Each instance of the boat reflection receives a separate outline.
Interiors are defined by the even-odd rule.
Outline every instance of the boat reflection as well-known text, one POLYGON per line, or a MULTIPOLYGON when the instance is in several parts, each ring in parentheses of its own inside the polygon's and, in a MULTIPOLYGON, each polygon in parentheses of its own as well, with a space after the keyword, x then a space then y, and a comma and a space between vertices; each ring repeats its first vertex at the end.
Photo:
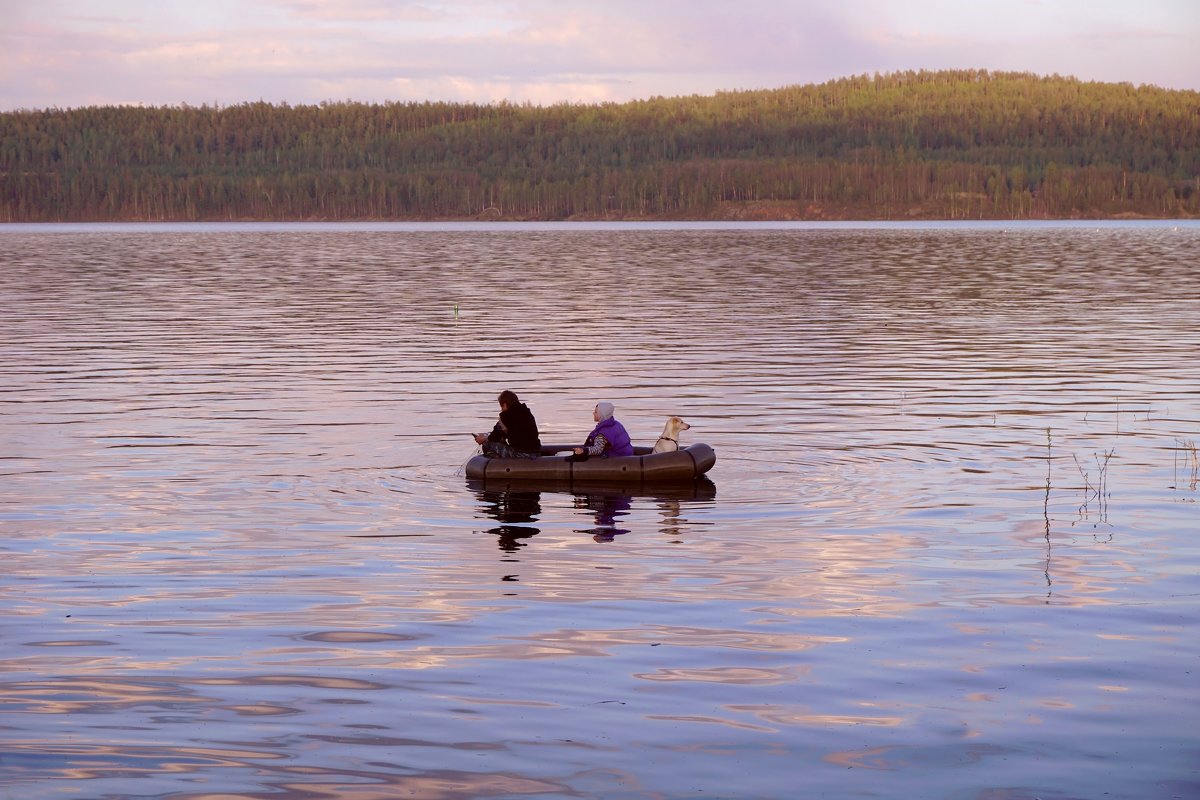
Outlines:
POLYGON ((542 493, 573 495, 573 507, 587 519, 587 527, 577 528, 576 532, 591 534, 596 541, 605 542, 632 531, 627 518, 636 505, 652 504, 659 510, 661 519, 658 530, 666 535, 679 536, 685 523, 684 508, 689 501, 707 502, 716 499, 716 486, 710 479, 703 478, 685 483, 648 485, 621 483, 561 483, 541 481, 535 483, 507 480, 468 479, 467 485, 475 494, 485 516, 501 523, 487 532, 497 535, 500 548, 510 553, 526 544, 520 541, 542 532, 534 525, 542 514, 542 493))

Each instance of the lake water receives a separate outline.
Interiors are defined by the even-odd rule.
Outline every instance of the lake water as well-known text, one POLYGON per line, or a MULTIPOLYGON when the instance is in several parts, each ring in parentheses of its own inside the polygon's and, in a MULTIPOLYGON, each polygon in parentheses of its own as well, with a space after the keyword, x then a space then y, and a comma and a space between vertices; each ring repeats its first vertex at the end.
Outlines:
POLYGON ((1002 225, 244 225, 0 226, 0 797, 9 798, 817 798, 1194 798, 1200 795, 1200 463, 1200 223, 1002 225), (582 440, 596 400, 611 400, 637 442, 650 444, 672 413, 692 423, 682 440, 712 444, 719 458, 707 482, 662 488, 468 486, 461 466, 477 450, 467 433, 491 428, 499 390, 515 389, 536 413, 546 442, 582 440))

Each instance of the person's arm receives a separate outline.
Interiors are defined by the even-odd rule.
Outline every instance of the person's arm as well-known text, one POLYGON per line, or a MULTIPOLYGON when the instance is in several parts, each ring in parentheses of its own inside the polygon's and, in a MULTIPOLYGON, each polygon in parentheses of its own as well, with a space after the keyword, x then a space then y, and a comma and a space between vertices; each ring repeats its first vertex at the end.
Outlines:
POLYGON ((593 444, 589 447, 579 448, 575 448, 576 454, 582 454, 585 452, 590 456, 598 456, 602 454, 609 445, 603 434, 597 434, 593 440, 593 444))
POLYGON ((502 421, 497 422, 492 431, 488 434, 474 434, 475 439, 478 444, 483 445, 489 442, 496 443, 507 443, 507 438, 506 427, 502 421))
POLYGON ((502 413, 499 419, 486 439, 490 442, 495 443, 512 444, 508 441, 507 432, 507 426, 504 421, 502 413))

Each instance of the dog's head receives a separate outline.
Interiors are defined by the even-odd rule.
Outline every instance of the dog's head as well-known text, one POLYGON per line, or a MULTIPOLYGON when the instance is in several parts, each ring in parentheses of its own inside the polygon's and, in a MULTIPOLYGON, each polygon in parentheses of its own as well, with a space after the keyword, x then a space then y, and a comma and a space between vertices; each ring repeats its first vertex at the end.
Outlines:
POLYGON ((690 429, 690 425, 681 418, 677 416, 668 417, 666 429, 674 433, 690 429))

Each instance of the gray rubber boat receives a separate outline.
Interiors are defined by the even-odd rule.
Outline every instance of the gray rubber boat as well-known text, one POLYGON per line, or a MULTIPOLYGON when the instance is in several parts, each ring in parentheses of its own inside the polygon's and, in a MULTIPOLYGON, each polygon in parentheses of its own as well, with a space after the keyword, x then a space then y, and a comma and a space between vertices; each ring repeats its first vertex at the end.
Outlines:
POLYGON ((465 476, 472 479, 544 480, 562 482, 676 483, 697 478, 708 472, 716 462, 715 450, 707 444, 696 443, 673 452, 653 453, 649 447, 636 447, 634 456, 606 458, 590 458, 584 461, 567 460, 572 448, 579 445, 543 445, 541 457, 534 459, 491 458, 483 455, 475 455, 465 464, 465 476))

